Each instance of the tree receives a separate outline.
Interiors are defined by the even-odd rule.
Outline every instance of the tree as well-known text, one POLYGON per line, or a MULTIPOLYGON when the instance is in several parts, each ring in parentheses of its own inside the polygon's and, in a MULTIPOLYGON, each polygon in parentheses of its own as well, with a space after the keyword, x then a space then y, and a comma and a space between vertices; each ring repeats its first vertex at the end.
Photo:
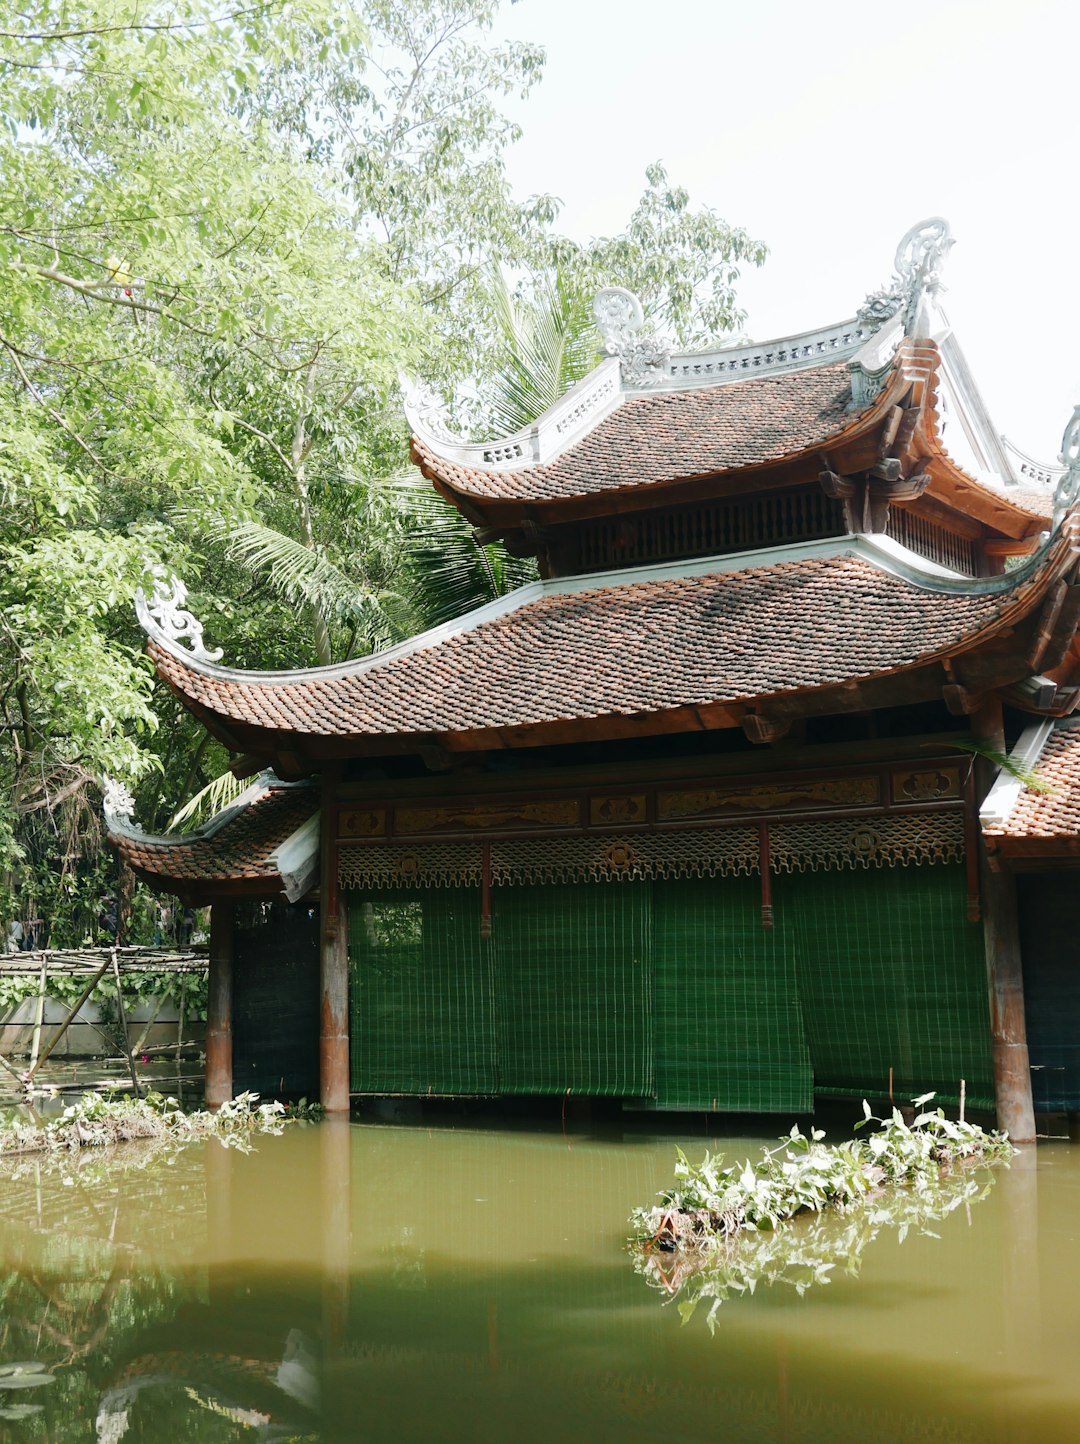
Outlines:
POLYGON ((207 568, 224 529, 232 546, 263 511, 281 519, 311 560, 308 574, 278 590, 307 607, 306 625, 278 606, 279 641, 301 661, 330 654, 318 576, 335 564, 322 555, 311 493, 316 456, 357 456, 357 415, 365 412, 370 448, 385 429, 398 366, 416 353, 425 324, 411 292, 388 277, 377 244, 357 231, 350 202, 333 176, 250 102, 275 64, 289 65, 313 43, 327 59, 353 56, 361 31, 339 8, 302 0, 224 14, 206 0, 147 7, 137 25, 117 0, 82 0, 62 7, 39 0, 24 7, 19 29, 0 33, 0 97, 8 124, 0 143, 0 480, 5 504, 0 530, 1 771, 0 844, 9 868, 21 853, 24 895, 51 876, 53 914, 75 883, 91 801, 101 772, 146 778, 152 806, 166 765, 183 776, 192 769, 169 742, 155 755, 152 679, 131 619, 132 594, 154 564, 178 568, 193 581, 197 604, 225 619, 242 586, 234 569, 207 568), (65 852, 49 869, 42 858, 63 836, 65 852))
POLYGON ((395 386, 399 368, 425 374, 465 411, 468 397, 493 396, 511 371, 541 410, 589 359, 588 301, 599 284, 628 284, 682 337, 731 324, 736 266, 761 254, 747 237, 690 204, 657 167, 625 233, 581 246, 557 235, 553 198, 514 199, 505 176, 504 152, 518 133, 499 105, 538 80, 544 56, 535 46, 492 43, 498 0, 363 0, 357 11, 337 0, 270 0, 253 7, 201 0, 150 0, 136 11, 121 0, 23 0, 18 19, 0 29, 0 429, 0 870, 77 941, 98 882, 97 777, 110 771, 139 784, 140 815, 157 827, 227 766, 227 757, 153 680, 132 615, 132 594, 154 565, 181 573, 213 639, 238 666, 294 666, 364 653, 522 581, 529 566, 475 544, 466 525, 437 501, 385 482, 404 471, 406 435, 395 386), (545 345, 537 317, 548 302, 569 307, 561 361, 527 381, 545 345), (513 296, 491 285, 497 267, 514 277, 513 296))

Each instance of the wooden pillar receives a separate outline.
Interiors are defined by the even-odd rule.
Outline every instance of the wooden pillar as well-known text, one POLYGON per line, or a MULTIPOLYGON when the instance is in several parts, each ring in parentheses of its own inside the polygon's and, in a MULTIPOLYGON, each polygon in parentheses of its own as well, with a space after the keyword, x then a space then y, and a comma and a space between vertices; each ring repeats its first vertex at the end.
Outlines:
POLYGON ((328 1113, 347 1114, 349 1106, 348 964, 347 934, 338 885, 337 842, 337 771, 328 768, 323 774, 322 790, 320 865, 320 904, 321 926, 320 959, 321 985, 320 1025, 320 1096, 322 1104, 328 1113))
MULTIPOLYGON (((980 870, 991 1026, 991 1040, 997 1122, 1017 1144, 1035 1141, 1035 1129, 1023 988, 1023 978, 1015 879, 1008 873, 992 870, 980 839, 980 870)), ((987 702, 971 717, 976 740, 998 752, 1004 752, 1005 744, 1000 701, 987 702)), ((978 758, 976 765, 976 799, 981 802, 990 788, 995 770, 990 762, 978 758)))
POLYGON ((228 898, 214 902, 211 907, 206 1044, 206 1104, 214 1110, 233 1097, 233 1066, 232 1033, 234 939, 234 904, 228 898))

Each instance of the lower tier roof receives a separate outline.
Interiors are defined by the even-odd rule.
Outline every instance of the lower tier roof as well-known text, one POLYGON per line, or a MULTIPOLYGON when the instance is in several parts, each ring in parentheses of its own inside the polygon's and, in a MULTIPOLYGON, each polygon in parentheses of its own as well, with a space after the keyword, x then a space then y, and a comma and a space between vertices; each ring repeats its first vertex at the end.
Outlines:
POLYGON ((1070 719, 1041 723, 1022 739, 1012 757, 1020 776, 1004 770, 982 810, 983 831, 991 853, 1006 858, 1033 862, 1072 859, 1080 866, 1080 719, 1070 719))
POLYGON ((109 818, 109 839, 133 870, 156 888, 205 900, 217 893, 267 897, 279 897, 284 886, 276 855, 279 848, 314 816, 319 806, 319 789, 307 784, 286 784, 271 775, 262 777, 236 803, 195 833, 153 837, 128 824, 109 818))

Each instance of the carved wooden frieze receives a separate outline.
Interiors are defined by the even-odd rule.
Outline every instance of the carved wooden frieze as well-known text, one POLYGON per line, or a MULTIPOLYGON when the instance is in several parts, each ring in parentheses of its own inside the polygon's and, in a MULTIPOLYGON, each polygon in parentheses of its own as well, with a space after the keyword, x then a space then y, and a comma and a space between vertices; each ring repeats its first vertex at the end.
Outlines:
POLYGON ((961 768, 945 766, 940 768, 920 769, 909 769, 892 772, 892 790, 893 800, 898 803, 959 799, 962 795, 961 768))
POLYGON ((479 804, 466 802, 442 806, 398 808, 395 812, 395 834, 399 836, 442 833, 457 833, 528 828, 536 830, 577 827, 580 821, 579 805, 576 799, 553 801, 479 804))
POLYGON ((339 813, 338 824, 338 836, 342 838, 362 838, 383 836, 386 832, 386 809, 357 808, 343 810, 339 813))
POLYGON ((589 823, 594 826, 619 826, 636 823, 643 823, 647 820, 646 798, 644 793, 613 796, 602 795, 589 797, 589 823))
POLYGON ((757 784, 733 784, 708 788, 659 792, 657 808, 659 820, 673 820, 717 815, 797 810, 826 807, 872 806, 881 803, 881 785, 878 776, 824 779, 800 782, 757 784))

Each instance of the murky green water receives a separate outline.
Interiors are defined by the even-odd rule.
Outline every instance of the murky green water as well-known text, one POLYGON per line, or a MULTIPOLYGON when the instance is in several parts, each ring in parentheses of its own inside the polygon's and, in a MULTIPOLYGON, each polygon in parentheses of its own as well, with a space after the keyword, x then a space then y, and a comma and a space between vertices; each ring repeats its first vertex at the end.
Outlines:
POLYGON ((249 1156, 209 1143, 182 1152, 172 1163, 92 1157, 59 1174, 28 1160, 0 1184, 0 1410, 39 1409, 0 1424, 10 1439, 62 1441, 388 1440, 399 1441, 816 1441, 1071 1441, 1080 1434, 1080 1149, 1056 1143, 1022 1155, 981 1200, 952 1213, 935 1239, 884 1230, 863 1252, 861 1273, 806 1292, 766 1288, 722 1306, 711 1336, 700 1312, 684 1326, 674 1303, 634 1272, 624 1247, 626 1213, 670 1181, 676 1140, 693 1155, 712 1140, 322 1124, 259 1140, 249 1156), (47 1364, 53 1383, 4 1388, 3 1364, 47 1364))

